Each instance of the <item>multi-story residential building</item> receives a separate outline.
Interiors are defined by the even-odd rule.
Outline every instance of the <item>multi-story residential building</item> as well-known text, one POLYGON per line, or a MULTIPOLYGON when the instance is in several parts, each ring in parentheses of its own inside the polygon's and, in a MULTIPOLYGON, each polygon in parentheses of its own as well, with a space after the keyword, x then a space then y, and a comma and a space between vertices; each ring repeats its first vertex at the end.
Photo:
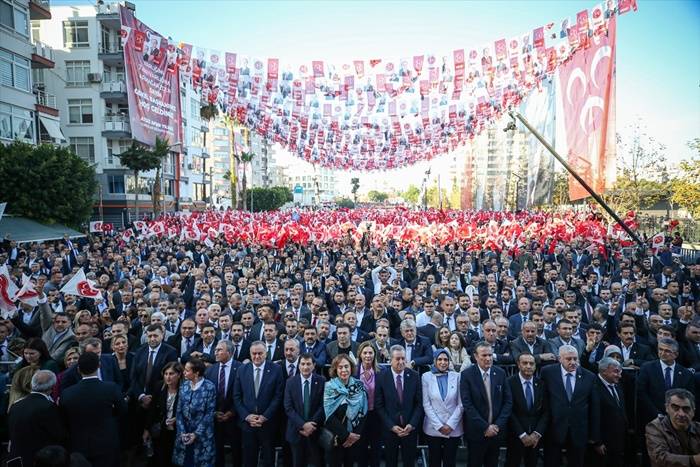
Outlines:
POLYGON ((55 60, 52 49, 40 41, 36 33, 41 24, 52 18, 48 0, 0 0, 0 142, 7 143, 13 140, 19 140, 33 144, 42 143, 60 144, 65 142, 58 120, 59 112, 55 96, 46 92, 41 81, 33 79, 34 74, 54 68, 55 60))
MULTIPOLYGON (((129 147, 132 141, 124 66, 124 57, 120 36, 119 3, 100 3, 96 5, 56 6, 51 7, 51 20, 32 25, 32 36, 37 44, 47 44, 53 51, 55 67, 35 71, 35 79, 47 96, 55 96, 55 106, 60 116, 60 127, 72 150, 95 167, 100 188, 96 214, 116 223, 134 210, 137 184, 132 172, 121 164, 118 155, 129 147)), ((207 153, 203 149, 203 126, 200 116, 200 99, 185 80, 181 80, 180 94, 183 125, 183 141, 170 141, 173 150, 163 163, 162 178, 162 206, 169 211, 203 206, 208 197, 202 182, 207 153)), ((155 171, 139 174, 139 208, 147 211, 152 206, 149 194, 153 186, 155 171)), ((133 4, 124 1, 126 8, 135 9, 133 4)))

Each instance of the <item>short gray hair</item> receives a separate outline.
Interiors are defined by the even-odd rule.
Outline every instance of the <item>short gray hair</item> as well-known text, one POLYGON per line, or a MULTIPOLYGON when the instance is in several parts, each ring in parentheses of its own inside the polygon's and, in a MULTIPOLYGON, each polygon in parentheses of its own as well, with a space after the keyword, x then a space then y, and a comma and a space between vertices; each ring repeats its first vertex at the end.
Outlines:
POLYGON ((401 352, 405 354, 405 349, 402 345, 396 344, 390 347, 390 353, 392 356, 394 352, 401 352))
POLYGON ((610 357, 606 357, 602 359, 601 359, 598 365, 599 372, 605 371, 606 370, 611 366, 613 366, 617 368, 622 368, 622 365, 616 360, 610 357))
POLYGON ((57 380, 56 375, 52 371, 46 370, 38 370, 33 376, 31 380, 31 390, 35 392, 45 393, 49 392, 53 389, 56 384, 57 380))
POLYGON ((80 344, 80 353, 81 353, 85 352, 86 348, 89 346, 95 347, 99 345, 101 349, 103 345, 103 344, 101 340, 95 337, 91 337, 86 339, 80 344))
POLYGON ((681 399, 689 401, 691 406, 694 411, 695 409, 695 398, 694 394, 686 389, 680 388, 674 388, 666 391, 665 396, 665 404, 668 405, 672 397, 675 396, 681 399))
POLYGON ((228 339, 222 339, 216 344, 224 344, 228 353, 233 355, 234 351, 234 344, 228 339))
POLYGON ((416 322, 410 319, 406 319, 408 320, 403 320, 400 325, 400 331, 402 332, 406 330, 411 329, 416 330, 416 322))
POLYGON ((679 351, 679 347, 678 343, 675 339, 669 338, 663 338, 658 340, 657 345, 662 344, 671 347, 671 349, 676 353, 680 352, 679 351))
POLYGON ((563 352, 564 353, 575 353, 578 357, 578 351, 574 346, 567 344, 563 344, 565 345, 560 346, 558 350, 558 355, 561 356, 563 352))

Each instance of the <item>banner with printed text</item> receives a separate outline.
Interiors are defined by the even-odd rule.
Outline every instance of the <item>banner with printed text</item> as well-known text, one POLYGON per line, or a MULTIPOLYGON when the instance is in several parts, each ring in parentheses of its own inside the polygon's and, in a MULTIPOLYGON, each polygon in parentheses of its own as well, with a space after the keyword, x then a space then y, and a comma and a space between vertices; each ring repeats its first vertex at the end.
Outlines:
POLYGON ((132 11, 122 6, 120 10, 121 24, 121 37, 124 55, 131 131, 133 139, 151 146, 155 144, 156 136, 171 143, 182 142, 182 124, 179 89, 178 56, 177 46, 135 18, 132 11))

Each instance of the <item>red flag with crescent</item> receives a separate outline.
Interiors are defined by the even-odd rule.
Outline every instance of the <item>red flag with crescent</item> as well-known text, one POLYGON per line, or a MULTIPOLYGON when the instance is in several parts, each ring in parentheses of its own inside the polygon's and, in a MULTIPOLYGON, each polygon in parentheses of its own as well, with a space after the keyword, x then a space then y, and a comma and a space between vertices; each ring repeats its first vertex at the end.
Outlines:
POLYGON ((90 298, 96 298, 100 296, 100 292, 93 284, 93 283, 86 278, 84 270, 81 267, 76 274, 71 278, 72 279, 61 288, 61 293, 90 298))
POLYGON ((15 302, 16 298, 15 298, 18 291, 18 287, 11 278, 5 264, 0 269, 0 310, 10 312, 16 310, 15 302))

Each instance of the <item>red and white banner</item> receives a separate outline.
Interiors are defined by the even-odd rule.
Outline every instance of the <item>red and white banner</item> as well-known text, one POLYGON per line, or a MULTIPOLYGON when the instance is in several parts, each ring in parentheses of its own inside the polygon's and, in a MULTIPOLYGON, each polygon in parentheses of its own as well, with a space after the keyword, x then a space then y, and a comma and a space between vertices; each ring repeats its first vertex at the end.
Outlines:
POLYGON ((3 265, 0 269, 0 311, 8 312, 12 312, 16 310, 15 302, 17 293, 19 289, 10 276, 6 265, 3 265))
MULTIPOLYGON (((615 176, 615 53, 616 18, 612 17, 609 23, 608 36, 600 36, 591 41, 589 47, 572 56, 571 60, 559 67, 558 74, 556 146, 559 152, 566 155, 569 163, 596 193, 601 193, 613 184, 615 176)), ((573 201, 589 196, 588 191, 570 176, 569 183, 569 196, 573 201)))
POLYGON ((133 12, 122 6, 120 10, 122 31, 130 31, 130 34, 122 34, 126 76, 131 132, 134 139, 148 145, 155 145, 156 136, 173 143, 182 141, 182 128, 177 49, 169 41, 134 17, 133 12))
POLYGON ((27 275, 23 274, 22 277, 22 287, 16 295, 15 299, 34 307, 38 305, 38 301, 39 295, 35 288, 33 283, 27 275))
POLYGON ((106 223, 102 221, 91 221, 90 224, 90 233, 99 233, 112 231, 114 228, 112 224, 110 223, 106 223))
POLYGON ((95 287, 93 283, 86 278, 84 270, 80 268, 77 273, 73 276, 69 282, 64 285, 60 291, 61 293, 90 298, 96 298, 100 296, 100 291, 95 287))

